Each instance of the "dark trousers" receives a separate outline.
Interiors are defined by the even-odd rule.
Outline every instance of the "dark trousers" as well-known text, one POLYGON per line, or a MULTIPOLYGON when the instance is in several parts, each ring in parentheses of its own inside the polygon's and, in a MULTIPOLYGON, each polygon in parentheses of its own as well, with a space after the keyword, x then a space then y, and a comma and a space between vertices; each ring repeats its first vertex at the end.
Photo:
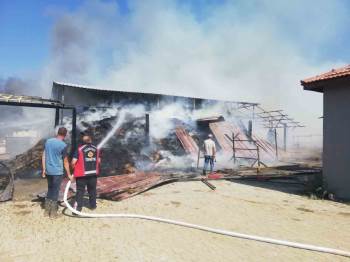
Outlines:
POLYGON ((82 177, 76 178, 76 194, 77 210, 81 212, 83 205, 83 200, 85 192, 85 187, 87 187, 87 189, 89 196, 89 200, 90 208, 96 208, 96 191, 97 177, 95 176, 85 176, 87 177, 82 177))
POLYGON ((47 199, 49 199, 53 201, 57 201, 58 199, 60 189, 63 176, 64 175, 46 175, 47 179, 48 185, 47 199))

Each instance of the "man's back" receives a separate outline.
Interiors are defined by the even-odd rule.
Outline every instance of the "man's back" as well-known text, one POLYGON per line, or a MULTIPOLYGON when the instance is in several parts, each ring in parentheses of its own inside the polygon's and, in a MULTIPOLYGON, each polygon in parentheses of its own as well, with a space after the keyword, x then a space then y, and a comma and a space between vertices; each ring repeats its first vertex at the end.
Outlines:
POLYGON ((215 146, 215 142, 211 139, 209 138, 204 141, 204 150, 205 155, 210 156, 216 155, 215 154, 215 150, 216 150, 215 146))
POLYGON ((66 143, 59 139, 55 138, 51 138, 46 141, 45 146, 45 153, 46 173, 49 175, 62 175, 63 173, 63 158, 67 155, 67 151, 66 150, 67 146, 66 143))

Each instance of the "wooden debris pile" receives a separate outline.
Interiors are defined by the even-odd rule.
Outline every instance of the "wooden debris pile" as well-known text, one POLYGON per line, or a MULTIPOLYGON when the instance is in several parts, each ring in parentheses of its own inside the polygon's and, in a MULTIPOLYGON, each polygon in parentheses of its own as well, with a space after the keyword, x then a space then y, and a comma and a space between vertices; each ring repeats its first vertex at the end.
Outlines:
POLYGON ((13 178, 12 174, 7 166, 2 163, 0 163, 0 202, 6 201, 12 199, 13 194, 14 190, 14 185, 13 178))
MULTIPOLYGON (((102 176, 111 176, 115 175, 135 173, 136 170, 151 170, 166 163, 168 152, 174 155, 185 155, 186 153, 176 135, 175 130, 169 134, 166 138, 160 139, 152 139, 151 144, 147 145, 147 139, 145 129, 145 119, 142 117, 136 118, 131 115, 126 115, 125 120, 121 126, 102 149, 101 152, 102 157, 101 172, 102 176)), ((7 165, 15 176, 24 178, 29 177, 39 177, 41 174, 41 163, 42 153, 44 149, 45 139, 43 139, 33 147, 27 151, 6 162, 7 165)), ((112 129, 116 119, 115 117, 110 117, 90 122, 82 120, 80 122, 78 116, 77 132, 80 134, 92 134, 94 144, 98 144, 107 134, 112 129)), ((65 141, 69 142, 69 138, 65 141)), ((77 144, 80 144, 80 139, 77 144)))
POLYGON ((37 144, 27 151, 25 153, 18 155, 13 159, 5 162, 5 163, 9 168, 10 169, 12 174, 13 174, 17 177, 26 177, 31 176, 34 174, 38 175, 41 174, 41 168, 42 162, 41 162, 43 150, 44 150, 44 146, 45 140, 40 140, 37 144))

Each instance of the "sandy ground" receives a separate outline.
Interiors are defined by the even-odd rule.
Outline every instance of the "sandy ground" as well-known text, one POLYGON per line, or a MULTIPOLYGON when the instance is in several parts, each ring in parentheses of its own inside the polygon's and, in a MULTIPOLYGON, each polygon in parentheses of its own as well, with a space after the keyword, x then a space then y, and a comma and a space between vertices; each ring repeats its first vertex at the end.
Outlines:
MULTIPOLYGON (((350 261, 343 257, 301 250, 218 235, 161 223, 128 219, 92 219, 71 217, 69 211, 55 220, 42 217, 43 211, 38 203, 18 198, 14 201, 0 204, 0 261, 171 261, 350 261)), ((350 205, 320 200, 310 200, 305 197, 260 187, 235 183, 227 181, 212 182, 217 188, 214 192, 200 182, 190 182, 169 184, 121 202, 114 202, 103 200, 98 201, 97 213, 137 213, 175 219, 203 225, 251 234, 336 248, 350 251, 350 205)))

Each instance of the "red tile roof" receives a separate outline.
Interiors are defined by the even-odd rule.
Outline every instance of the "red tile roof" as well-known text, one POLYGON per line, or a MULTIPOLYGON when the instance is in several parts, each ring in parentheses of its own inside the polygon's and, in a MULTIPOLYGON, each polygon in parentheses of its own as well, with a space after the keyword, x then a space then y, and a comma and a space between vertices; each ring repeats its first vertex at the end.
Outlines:
POLYGON ((321 85, 314 86, 314 84, 317 84, 327 80, 331 80, 333 79, 345 77, 349 77, 350 75, 350 65, 346 65, 348 66, 340 67, 342 68, 332 69, 331 71, 324 73, 323 74, 301 80, 301 83, 304 87, 306 89, 318 91, 323 91, 323 86, 321 85))

